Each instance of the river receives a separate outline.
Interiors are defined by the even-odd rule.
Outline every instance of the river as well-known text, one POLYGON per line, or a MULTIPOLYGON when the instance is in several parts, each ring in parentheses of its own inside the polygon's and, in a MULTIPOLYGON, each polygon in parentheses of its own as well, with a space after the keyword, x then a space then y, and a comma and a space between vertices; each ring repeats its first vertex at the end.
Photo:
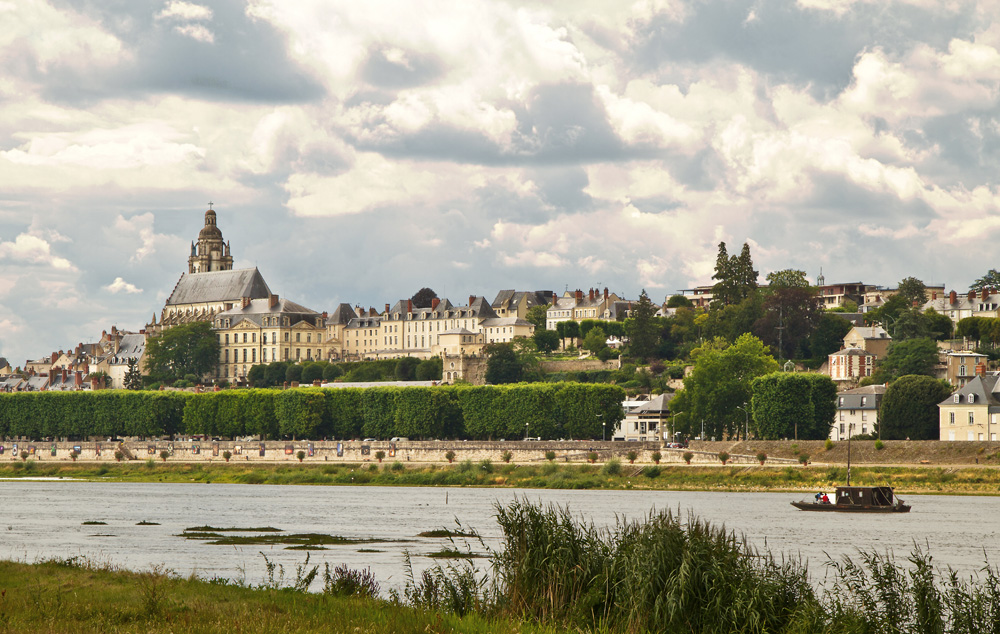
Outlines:
MULTIPOLYGON (((405 579, 403 552, 410 552, 416 571, 437 563, 426 555, 448 545, 446 540, 416 537, 419 532, 440 528, 456 529, 455 520, 478 531, 488 545, 497 545, 500 533, 493 516, 494 506, 519 496, 546 503, 568 504, 573 513, 599 525, 613 524, 617 516, 640 518, 655 508, 690 513, 744 535, 752 544, 776 554, 796 556, 807 562, 814 580, 822 577, 829 558, 855 554, 858 549, 890 551, 903 561, 916 543, 927 546, 938 566, 951 566, 967 576, 984 565, 984 553, 995 563, 1000 523, 1000 501, 997 497, 953 496, 904 496, 914 508, 910 514, 856 515, 801 512, 788 503, 802 494, 537 490, 457 488, 125 483, 11 480, 0 483, 0 558, 31 562, 47 558, 87 557, 93 561, 138 570, 161 564, 176 574, 236 579, 255 584, 263 582, 265 567, 261 553, 286 568, 286 579, 305 558, 305 553, 278 546, 211 545, 178 536, 187 528, 205 525, 240 528, 270 526, 292 533, 324 533, 352 538, 389 540, 381 543, 337 545, 311 554, 311 562, 372 569, 384 589, 401 587, 405 579), (88 521, 105 525, 83 525, 88 521)), ((479 543, 470 545, 475 552, 485 552, 479 543)))

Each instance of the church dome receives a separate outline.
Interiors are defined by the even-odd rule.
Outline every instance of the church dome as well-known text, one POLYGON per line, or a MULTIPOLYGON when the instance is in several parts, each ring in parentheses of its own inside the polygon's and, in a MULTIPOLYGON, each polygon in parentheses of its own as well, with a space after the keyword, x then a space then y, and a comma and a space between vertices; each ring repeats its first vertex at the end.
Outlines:
POLYGON ((205 212, 205 225, 199 233, 199 240, 222 240, 222 234, 216 225, 216 213, 211 208, 205 212))

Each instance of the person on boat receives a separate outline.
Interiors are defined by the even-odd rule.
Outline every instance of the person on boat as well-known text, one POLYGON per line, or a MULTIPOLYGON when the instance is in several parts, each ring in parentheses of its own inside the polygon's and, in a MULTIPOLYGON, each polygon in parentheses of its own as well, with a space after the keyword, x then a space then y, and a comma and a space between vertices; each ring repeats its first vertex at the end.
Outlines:
POLYGON ((823 492, 819 492, 813 497, 815 497, 815 501, 816 503, 820 503, 824 494, 823 492))
POLYGON ((830 501, 828 496, 825 492, 822 494, 821 503, 824 504, 830 504, 830 501))

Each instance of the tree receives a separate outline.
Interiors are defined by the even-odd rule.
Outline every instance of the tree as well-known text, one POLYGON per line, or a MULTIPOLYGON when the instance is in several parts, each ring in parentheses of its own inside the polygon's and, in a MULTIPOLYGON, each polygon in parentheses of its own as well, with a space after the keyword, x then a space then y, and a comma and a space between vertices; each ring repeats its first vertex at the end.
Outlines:
POLYGON ((421 360, 413 357, 402 357, 396 362, 394 372, 396 380, 403 381, 409 381, 414 379, 416 368, 420 364, 421 360))
POLYGON ((287 364, 284 380, 290 384, 294 382, 301 382, 303 366, 299 364, 287 364))
POLYGON ((594 327, 589 330, 583 341, 582 347, 596 356, 602 349, 607 348, 607 337, 602 328, 598 327, 594 327))
POLYGON ((649 359, 653 357, 658 346, 659 340, 658 324, 654 323, 654 319, 657 309, 652 303, 644 289, 640 295, 639 301, 632 311, 631 316, 625 321, 625 328, 629 338, 629 351, 631 355, 641 359, 649 359))
POLYGON ((684 387, 670 403, 676 413, 675 428, 691 435, 699 434, 703 422, 706 436, 721 438, 733 437, 742 432, 745 416, 738 408, 747 406, 752 396, 751 383, 754 378, 777 371, 779 366, 759 339, 749 334, 744 334, 737 339, 736 343, 721 350, 716 346, 704 346, 697 356, 691 372, 684 380, 684 387))
POLYGON ((769 273, 766 277, 770 289, 781 288, 809 288, 810 284, 806 278, 804 271, 792 269, 786 269, 784 270, 776 271, 769 273))
POLYGON ((172 382, 189 374, 203 377, 212 371, 218 362, 220 345, 216 334, 212 332, 210 322, 199 321, 175 326, 165 330, 157 336, 149 338, 146 345, 146 365, 150 376, 159 381, 172 382))
POLYGON ((266 375, 267 365, 259 364, 251 367, 247 373, 247 379, 251 387, 266 387, 266 375))
POLYGON ((666 301, 666 308, 690 308, 694 306, 690 299, 682 295, 673 295, 666 301))
POLYGON ((429 288, 425 287, 419 290, 411 297, 411 301, 414 307, 419 308, 428 308, 432 306, 432 301, 438 297, 435 291, 429 288))
POLYGON ((897 289, 897 295, 903 297, 908 306, 913 306, 915 302, 917 306, 922 306, 926 301, 926 286, 922 281, 914 277, 907 277, 899 282, 897 289))
POLYGON ((415 374, 415 379, 419 381, 440 381, 442 377, 443 361, 441 357, 437 356, 423 361, 416 367, 415 374))
POLYGON ((969 288, 969 290, 979 292, 985 289, 1000 289, 1000 273, 995 269, 990 269, 984 276, 976 280, 969 288))
POLYGON ((839 350, 843 345, 843 340, 852 327, 851 322, 835 313, 825 311, 820 314, 815 327, 808 340, 809 353, 815 363, 821 363, 827 359, 829 355, 839 350))
POLYGON ((801 357, 800 350, 815 329, 820 315, 813 290, 808 286, 777 286, 769 289, 763 304, 764 314, 754 325, 753 331, 766 343, 776 349, 779 357, 787 359, 801 357))
POLYGON ((951 387, 945 382, 928 376, 914 375, 905 375, 893 382, 884 394, 879 411, 877 427, 879 439, 938 440, 940 435, 939 411, 937 406, 951 394, 951 387))
POLYGON ((938 341, 946 340, 951 338, 954 327, 954 322, 947 316, 937 312, 934 308, 929 307, 924 312, 927 322, 930 336, 938 341))
POLYGON ((762 439, 773 440, 792 437, 796 439, 800 439, 798 427, 802 422, 812 418, 813 408, 809 383, 803 376, 796 373, 777 372, 755 378, 751 384, 752 393, 751 404, 755 434, 762 439))
POLYGON ((738 300, 742 301, 756 292, 758 287, 758 271, 754 270, 752 260, 748 243, 744 243, 740 255, 736 257, 732 267, 732 273, 738 300))
POLYGON ((543 305, 538 305, 534 306, 527 311, 525 318, 526 320, 535 325, 535 332, 546 329, 547 325, 547 312, 550 305, 547 304, 543 305))
POLYGON ((537 350, 542 353, 550 353, 557 349, 559 345, 559 335, 556 331, 550 330, 540 330, 536 329, 533 335, 533 337, 537 350))
POLYGON ((286 362, 273 362, 268 365, 264 374, 265 378, 262 387, 273 387, 282 386, 286 380, 287 370, 290 364, 286 362))
POLYGON ((304 366, 302 371, 300 380, 304 384, 313 384, 314 381, 323 379, 323 373, 324 369, 327 364, 323 362, 316 362, 304 366))
POLYGON ((899 313, 893 325, 891 334, 894 341, 901 341, 909 339, 927 338, 931 335, 930 326, 930 319, 916 308, 904 309, 899 313))
POLYGON ((140 390, 143 386, 141 373, 138 366, 138 360, 134 358, 130 358, 127 362, 127 368, 123 380, 124 388, 128 390, 140 390))
POLYGON ((516 383, 521 379, 522 367, 511 343, 491 343, 484 347, 487 364, 485 379, 488 384, 516 383))
POLYGON ((916 374, 930 376, 934 376, 934 370, 939 361, 939 355, 936 343, 927 337, 890 343, 888 352, 879 369, 885 376, 886 380, 890 382, 902 376, 916 374))
POLYGON ((894 295, 884 302, 883 305, 865 314, 864 318, 867 324, 880 324, 891 334, 892 328, 899 314, 903 311, 908 309, 910 305, 905 298, 899 295, 894 295))

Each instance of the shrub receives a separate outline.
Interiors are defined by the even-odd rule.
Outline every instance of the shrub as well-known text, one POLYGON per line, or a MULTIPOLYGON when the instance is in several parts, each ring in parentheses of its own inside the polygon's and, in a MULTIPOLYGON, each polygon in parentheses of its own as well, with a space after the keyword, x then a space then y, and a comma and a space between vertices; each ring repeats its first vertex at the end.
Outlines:
POLYGON ((657 464, 652 466, 648 466, 643 469, 643 475, 650 479, 654 479, 658 477, 661 473, 661 469, 657 464))
POLYGON ((370 569, 358 570, 348 568, 345 564, 338 566, 331 572, 328 564, 325 566, 323 594, 342 596, 359 596, 373 598, 378 596, 380 589, 379 585, 370 569))
POLYGON ((461 473, 466 473, 472 471, 474 467, 473 463, 471 459, 467 459, 458 464, 457 470, 461 473))
POLYGON ((638 456, 637 452, 634 450, 629 450, 626 455, 628 460, 629 460, 630 464, 634 464, 634 463, 638 456))
POLYGON ((881 439, 877 439, 875 442, 874 446, 877 451, 881 451, 884 447, 884 443, 881 439))
POLYGON ((546 451, 544 455, 545 455, 546 460, 550 461, 550 462, 554 460, 556 458, 556 454, 555 452, 550 450, 551 451, 546 451))
POLYGON ((596 462, 598 455, 596 452, 589 452, 587 455, 588 462, 592 464, 596 462))
POLYGON ((505 463, 509 463, 511 461, 512 457, 512 452, 508 450, 505 450, 502 454, 501 458, 505 463))
POLYGON ((809 461, 810 457, 807 453, 802 453, 798 455, 798 460, 803 466, 807 466, 809 461))
POLYGON ((662 456, 661 452, 657 451, 651 454, 651 458, 653 462, 658 466, 662 458, 662 456))
POLYGON ((621 471, 621 464, 620 460, 616 458, 612 458, 612 459, 606 462, 603 467, 602 470, 605 475, 611 476, 615 476, 620 475, 621 471))
POLYGON ((694 456, 693 452, 687 451, 683 453, 682 457, 687 464, 690 464, 694 456))
POLYGON ((446 459, 449 463, 453 463, 455 459, 456 455, 454 451, 450 450, 445 453, 445 457, 446 459))
POLYGON ((717 456, 723 465, 726 465, 729 459, 730 459, 730 455, 725 451, 720 451, 717 456))
POLYGON ((834 447, 834 443, 831 439, 827 438, 825 441, 824 446, 825 451, 829 451, 830 450, 834 447))
POLYGON ((124 452, 120 450, 116 450, 114 453, 114 457, 117 462, 121 462, 124 458, 125 457, 124 452))
POLYGON ((299 450, 296 454, 296 456, 300 463, 303 461, 306 456, 306 455, 305 451, 301 450, 299 450))
POLYGON ((383 463, 382 462, 386 455, 385 451, 380 450, 375 452, 375 458, 377 459, 379 463, 383 463))
POLYGON ((766 461, 768 456, 765 452, 762 451, 757 453, 756 458, 762 466, 765 462, 766 461))
POLYGON ((159 454, 159 456, 164 463, 167 460, 170 455, 169 451, 165 450, 162 450, 159 454))
POLYGON ((23 450, 20 452, 20 456, 23 462, 27 462, 26 461, 29 455, 29 453, 27 450, 23 450))
POLYGON ((78 458, 80 456, 80 452, 76 450, 72 450, 70 453, 70 458, 75 462, 78 458))
POLYGON ((227 463, 229 462, 233 454, 229 451, 227 450, 222 453, 222 456, 227 463))
POLYGON ((400 472, 404 471, 405 467, 402 463, 398 461, 394 461, 390 467, 390 470, 394 472, 400 472))
POLYGON ((492 473, 493 471, 492 461, 487 458, 480 461, 480 469, 485 473, 492 473))

